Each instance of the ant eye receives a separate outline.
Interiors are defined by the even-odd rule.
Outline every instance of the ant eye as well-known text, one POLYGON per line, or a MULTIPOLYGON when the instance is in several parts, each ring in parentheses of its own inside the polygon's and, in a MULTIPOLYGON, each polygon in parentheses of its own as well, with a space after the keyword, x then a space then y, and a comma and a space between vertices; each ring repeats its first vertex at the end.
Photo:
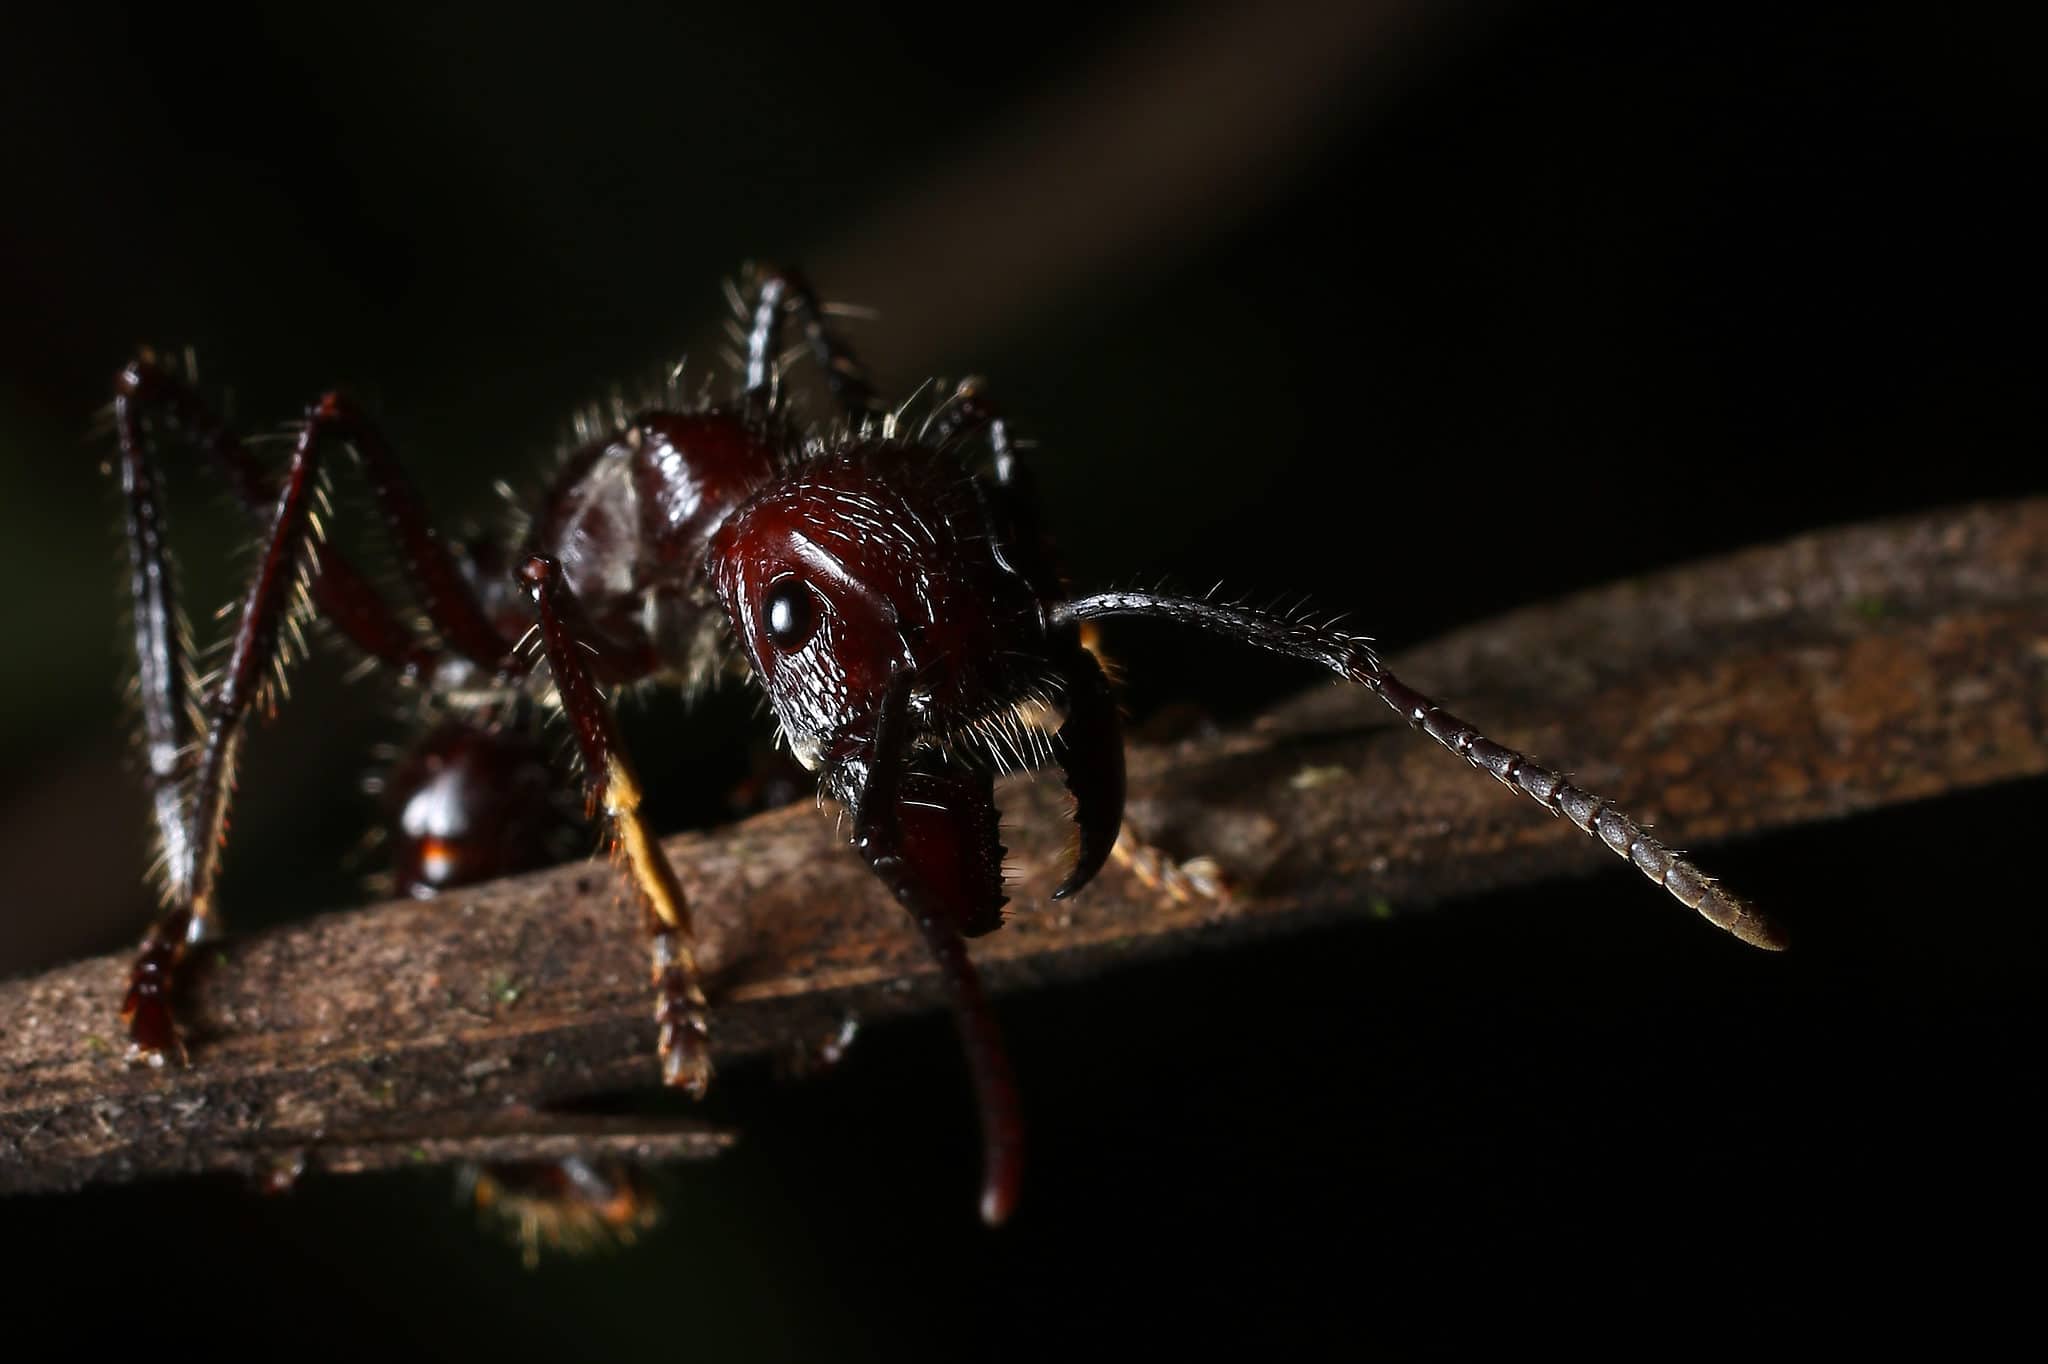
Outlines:
POLYGON ((799 578, 786 578, 771 587, 763 603, 768 639, 780 650, 795 650, 809 640, 817 625, 817 615, 811 591, 799 578))

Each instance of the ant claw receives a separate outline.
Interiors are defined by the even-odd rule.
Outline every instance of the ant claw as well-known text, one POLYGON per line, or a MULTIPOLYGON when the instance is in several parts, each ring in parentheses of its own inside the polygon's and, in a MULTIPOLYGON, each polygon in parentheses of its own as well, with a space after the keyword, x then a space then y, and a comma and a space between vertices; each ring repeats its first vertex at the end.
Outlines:
POLYGON ((131 1068, 161 1070, 168 1068, 183 1069, 190 1065, 189 1057, 181 1039, 174 1034, 167 1046, 153 1046, 132 1040, 124 1056, 124 1063, 131 1068))
POLYGON ((659 1031, 659 1049, 663 1081, 666 1086, 683 1089, 696 1099, 702 1099, 708 1090, 713 1071, 708 1044, 708 1033, 700 1013, 681 1020, 662 1019, 659 1031))
POLYGON ((171 1064, 181 1069, 190 1063, 182 1037, 159 982, 144 980, 133 985, 125 1002, 122 1016, 131 1036, 124 1060, 130 1067, 162 1069, 171 1064))
POLYGON ((1091 653, 1076 646, 1066 666, 1068 712, 1055 740, 1055 749, 1064 770, 1066 783, 1075 800, 1072 858, 1051 898, 1062 901, 1085 886, 1113 854, 1122 824, 1126 789, 1124 744, 1116 702, 1099 663, 1091 653))

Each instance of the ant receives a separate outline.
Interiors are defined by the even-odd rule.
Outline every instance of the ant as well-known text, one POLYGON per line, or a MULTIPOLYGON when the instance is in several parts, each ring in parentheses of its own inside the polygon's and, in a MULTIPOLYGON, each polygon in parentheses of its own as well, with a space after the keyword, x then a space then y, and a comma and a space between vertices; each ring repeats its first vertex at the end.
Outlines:
POLYGON ((735 390, 723 401, 679 401, 579 424, 578 439, 510 542, 454 545, 440 534, 376 425, 341 392, 309 406, 281 478, 264 469, 175 369, 144 353, 119 374, 113 413, 125 507, 144 746, 164 909, 142 943, 121 1009, 137 1063, 184 1059, 172 990, 190 945, 220 930, 215 892, 237 756, 250 712, 275 708, 284 670, 316 618, 411 687, 425 732, 387 777, 396 889, 422 896, 548 862, 566 817, 539 732, 556 715, 572 730, 588 812, 600 816, 646 924, 662 1080, 700 1096, 711 1079, 710 1020, 684 892, 642 813, 642 780, 619 739, 612 698, 650 681, 699 688, 744 667, 764 690, 787 747, 851 816, 852 845, 917 923, 949 986, 977 1092, 984 1134, 983 1218, 997 1225, 1013 1210, 1021 1181, 1021 1124, 1011 1070, 964 941, 1002 926, 1005 897, 994 778, 1011 767, 1058 766, 1072 799, 1076 839, 1054 899, 1080 892, 1108 860, 1123 825, 1126 768, 1117 699, 1092 644, 1093 623, 1112 616, 1160 617, 1315 664, 1373 692, 1435 742, 1593 836, 1706 919, 1763 948, 1783 946, 1775 926, 1619 811, 1532 758, 1496 743, 1391 674, 1365 637, 1249 605, 1134 590, 1076 595, 1062 575, 1005 417, 975 380, 963 384, 912 433, 886 411, 811 288, 795 271, 763 270, 735 297, 746 347, 735 390), (202 453, 268 529, 218 673, 201 681, 175 591, 160 496, 156 435, 173 434, 202 453), (421 634, 324 535, 329 442, 351 448, 431 635, 421 634), (780 384, 787 328, 793 322, 841 413, 829 427, 800 425, 780 384))

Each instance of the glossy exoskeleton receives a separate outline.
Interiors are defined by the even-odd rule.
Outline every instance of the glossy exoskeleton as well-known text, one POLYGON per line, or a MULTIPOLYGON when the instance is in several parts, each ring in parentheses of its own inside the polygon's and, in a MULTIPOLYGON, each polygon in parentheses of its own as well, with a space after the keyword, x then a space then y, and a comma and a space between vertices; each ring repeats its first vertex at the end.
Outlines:
POLYGON ((325 619, 354 649, 410 678, 430 725, 388 779, 398 885, 420 895, 550 861, 565 820, 535 727, 557 712, 574 732, 589 809, 601 813, 648 924, 663 1079, 700 1093, 710 1078, 707 1011, 684 894, 641 813, 641 783, 614 726, 616 691, 651 679, 704 686, 739 652, 766 693, 789 748, 850 813, 853 845, 916 921, 952 988, 982 1110, 985 1144, 984 1217, 999 1223, 1018 1197, 1021 1133, 1011 1075, 963 941, 999 927, 1005 901, 994 776, 1008 765, 1057 765, 1074 799, 1075 854, 1054 896, 1081 890, 1108 860, 1122 825, 1125 762, 1116 699, 1083 629, 1101 617, 1138 614, 1178 621, 1320 665, 1372 691, 1438 743, 1577 824, 1712 921, 1761 946, 1779 945, 1764 919, 1613 808, 1528 757, 1494 743, 1391 675, 1364 638, 1241 605, 1137 591, 1073 595, 1059 572, 1004 419, 976 384, 964 384, 913 432, 878 412, 870 387, 799 276, 767 271, 750 281, 744 374, 726 401, 666 404, 587 425, 513 544, 455 547, 439 536, 376 427, 344 396, 331 393, 309 407, 281 479, 259 465, 174 369, 145 355, 121 373, 114 410, 126 502, 144 730, 167 908, 142 946, 123 1008, 135 1058, 155 1065, 183 1051, 170 1006, 173 976, 188 948, 217 925, 214 891, 236 747, 309 615, 325 619), (165 546, 154 435, 161 430, 202 451, 250 508, 268 514, 268 537, 221 669, 204 688, 193 678, 165 546), (322 459, 334 440, 353 448, 432 637, 420 637, 322 533, 322 459), (783 331, 793 319, 844 413, 829 429, 799 429, 779 394, 783 331))

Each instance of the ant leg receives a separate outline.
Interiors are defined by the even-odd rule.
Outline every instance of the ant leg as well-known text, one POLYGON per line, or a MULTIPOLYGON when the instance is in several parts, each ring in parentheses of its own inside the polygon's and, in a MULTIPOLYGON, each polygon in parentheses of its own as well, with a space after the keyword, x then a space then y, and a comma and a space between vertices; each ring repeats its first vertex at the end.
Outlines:
POLYGON ((664 1081, 701 1097, 711 1077, 705 1002, 695 955, 695 937, 682 887, 640 811, 641 787, 616 730, 611 705, 599 689, 583 655, 593 631, 563 582, 558 562, 538 554, 527 559, 518 575, 539 609, 541 638, 562 710, 572 725, 584 763, 586 788, 591 808, 604 812, 614 844, 644 907, 651 944, 659 1047, 664 1081))
POLYGON ((1275 653, 1320 664, 1350 682, 1367 687, 1416 728, 1511 789, 1525 794, 1598 840, 1709 921, 1751 944, 1775 951, 1787 945, 1781 931, 1748 902, 1726 891, 1693 863, 1669 849, 1604 800, 1575 787, 1554 770, 1494 741, 1391 674, 1366 639, 1253 608, 1145 592, 1110 592, 1064 602, 1051 612, 1055 621, 1075 623, 1119 615, 1152 617, 1196 626, 1275 653))
POLYGON ((1126 818, 1112 852, 1113 858, 1147 889, 1159 893, 1174 904, 1187 904, 1197 897, 1220 901, 1230 898, 1232 888, 1228 877, 1214 858, 1205 855, 1178 861, 1159 848, 1147 842, 1131 822, 1126 818))
POLYGON ((352 447, 368 481, 379 512, 394 539, 402 569, 427 616, 446 645, 479 667, 496 672, 510 667, 511 645, 491 622, 468 579, 462 573, 429 518, 425 504, 411 484, 379 430, 346 395, 330 391, 308 415, 308 435, 336 434, 352 447))
POLYGON ((183 900, 190 884, 193 854, 186 828, 183 780, 193 722, 190 709, 194 687, 192 642, 188 623, 178 604, 156 464, 124 399, 117 399, 115 412, 121 431, 119 471, 124 499, 124 538, 129 550, 132 617, 145 762, 165 900, 183 900))
POLYGON ((823 308, 807 280, 800 273, 786 269, 768 269, 759 275, 747 347, 745 397, 757 410, 766 411, 773 390, 782 344, 781 340, 784 312, 795 312, 810 349, 835 398, 847 415, 856 420, 874 410, 876 398, 863 368, 847 346, 825 325, 823 308))
MULTIPOLYGON (((988 396, 979 378, 964 379, 951 397, 928 421, 918 437, 942 450, 955 450, 978 437, 988 445, 993 481, 975 480, 976 493, 997 533, 993 538, 1002 567, 1025 582, 1040 599, 1057 600, 1067 595, 1068 585, 1057 567, 1055 552, 1038 513, 1039 503, 1030 470, 1018 457, 1000 406, 988 396)), ((1083 629, 1083 639, 1093 653, 1092 632, 1083 629)))
MULTIPOLYGON (((431 522, 423 503, 375 425, 344 394, 328 393, 309 411, 307 431, 315 436, 336 434, 354 448, 384 523, 395 541, 401 567, 431 622, 449 647, 480 667, 494 671, 505 666, 511 647, 495 628, 431 522)), ((244 504, 258 510, 275 502, 278 494, 238 440, 220 423, 188 386, 147 355, 130 364, 117 380, 116 421, 125 458, 144 443, 140 417, 149 409, 162 410, 174 426, 205 447, 224 468, 244 504)), ((366 654, 414 672, 433 660, 434 651, 414 641, 363 577, 336 549, 321 547, 316 603, 366 654)))
POLYGON ((123 457, 148 763, 162 852, 167 909, 149 931, 132 971, 122 1013, 131 1037, 130 1059, 161 1066, 167 1053, 184 1054, 169 1003, 174 976, 189 946, 217 929, 213 890, 225 837, 234 766, 249 709, 260 705, 270 710, 293 645, 303 653, 302 622, 313 609, 307 588, 321 531, 315 507, 325 502, 317 471, 317 427, 309 427, 300 438, 285 477, 261 559, 242 606, 225 665, 194 713, 188 710, 190 649, 176 618, 152 463, 141 457, 123 457), (184 734, 203 720, 195 764, 184 734))
MULTIPOLYGON (((318 569, 346 560, 323 558, 315 503, 325 504, 319 477, 320 444, 330 434, 343 436, 363 464, 430 615, 455 646, 497 668, 511 655, 437 537, 379 435, 342 395, 329 393, 310 409, 276 499, 263 555, 242 608, 225 666, 194 714, 187 713, 194 688, 188 675, 191 653, 176 610, 156 469, 142 426, 142 410, 151 401, 168 402, 189 430, 201 429, 206 414, 158 384, 163 372, 138 363, 125 372, 116 399, 136 613, 136 633, 153 806, 163 850, 167 909, 145 937, 123 1006, 134 1058, 155 1064, 182 1048, 169 1004, 176 971, 190 944, 218 931, 214 892, 239 746, 250 707, 274 708, 270 688, 281 680, 288 653, 282 646, 286 630, 296 651, 303 653, 303 622, 315 612, 318 569), (195 761, 185 736, 204 724, 195 761)), ((248 501, 262 492, 262 476, 230 436, 215 445, 248 501)), ((389 618, 379 602, 378 613, 346 617, 366 631, 389 618)))
POLYGON ((600 1247, 629 1245, 661 1220, 661 1210, 642 1168, 620 1160, 594 1160, 572 1156, 559 1160, 465 1167, 461 1178, 478 1213, 497 1219, 520 1248, 523 1265, 530 1270, 539 1267, 543 1246, 577 1256, 600 1247))
MULTIPOLYGON (((148 659, 150 646, 142 637, 143 623, 159 611, 145 604, 145 587, 169 620, 169 558, 161 546, 163 514, 155 496, 154 455, 143 418, 157 412, 168 426, 208 453, 227 478, 240 502, 256 517, 268 517, 278 501, 278 488, 240 441, 183 378, 145 352, 124 369, 116 381, 115 418, 124 487, 129 499, 129 539, 132 547, 146 548, 157 567, 155 588, 137 579, 136 610, 138 653, 148 659), (137 495, 148 501, 148 526, 137 525, 137 495)), ((397 670, 417 674, 433 661, 434 651, 403 625, 367 580, 337 548, 323 541, 319 547, 313 599, 321 617, 335 626, 362 652, 397 670)), ((145 714, 154 732, 153 709, 164 695, 145 662, 143 681, 145 714)))
POLYGON ((989 446, 996 483, 1005 487, 1014 487, 1029 474, 1018 464, 1013 443, 1000 409, 986 394, 981 378, 970 377, 960 382, 953 397, 931 418, 921 437, 940 448, 951 447, 977 436, 983 436, 989 446))

